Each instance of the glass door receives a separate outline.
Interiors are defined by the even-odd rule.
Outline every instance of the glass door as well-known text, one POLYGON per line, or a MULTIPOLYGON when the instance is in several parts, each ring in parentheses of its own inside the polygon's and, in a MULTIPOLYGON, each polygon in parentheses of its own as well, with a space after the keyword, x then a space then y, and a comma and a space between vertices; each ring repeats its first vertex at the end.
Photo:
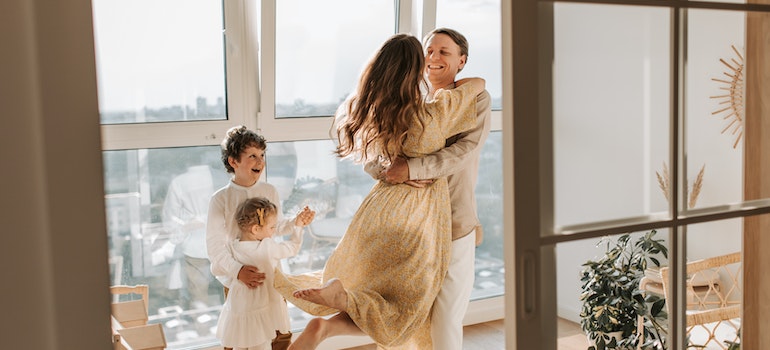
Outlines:
POLYGON ((758 349, 769 341, 758 329, 769 320, 741 305, 766 302, 754 289, 764 287, 758 267, 765 261, 760 252, 768 245, 770 203, 767 182, 770 159, 767 154, 768 90, 767 38, 770 8, 767 4, 663 2, 522 1, 503 5, 504 69, 503 90, 513 92, 503 102, 504 160, 506 228, 513 228, 506 245, 506 344, 509 349, 546 349, 589 348, 589 333, 621 331, 617 338, 610 334, 592 338, 597 347, 628 344, 650 349, 726 348, 735 342, 758 349), (609 283, 620 283, 630 295, 608 294, 609 283), (702 326, 719 322, 719 330, 702 326), (623 327, 621 316, 633 315, 623 327), (601 299, 601 292, 614 297, 601 299))

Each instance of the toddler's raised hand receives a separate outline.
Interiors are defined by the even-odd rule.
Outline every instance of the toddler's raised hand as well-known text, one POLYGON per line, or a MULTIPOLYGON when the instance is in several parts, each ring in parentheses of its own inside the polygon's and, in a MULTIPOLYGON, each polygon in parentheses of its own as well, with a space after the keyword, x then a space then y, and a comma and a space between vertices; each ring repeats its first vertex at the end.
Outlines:
POLYGON ((313 220, 315 216, 315 211, 311 210, 310 210, 308 206, 305 206, 297 215, 295 219, 295 226, 298 226, 303 227, 309 225, 313 220))

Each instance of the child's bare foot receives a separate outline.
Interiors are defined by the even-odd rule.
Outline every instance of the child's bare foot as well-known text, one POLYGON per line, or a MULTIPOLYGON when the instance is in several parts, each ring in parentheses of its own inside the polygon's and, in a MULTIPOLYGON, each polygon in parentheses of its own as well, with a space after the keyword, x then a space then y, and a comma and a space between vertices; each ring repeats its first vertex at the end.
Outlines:
POLYGON ((307 324, 305 328, 300 334, 295 341, 290 344, 287 350, 313 350, 326 338, 328 333, 327 320, 320 318, 314 318, 307 324))
POLYGON ((345 312, 347 311, 347 294, 340 280, 333 278, 326 283, 322 288, 315 288, 298 290, 293 293, 294 297, 306 300, 317 304, 326 306, 345 312))

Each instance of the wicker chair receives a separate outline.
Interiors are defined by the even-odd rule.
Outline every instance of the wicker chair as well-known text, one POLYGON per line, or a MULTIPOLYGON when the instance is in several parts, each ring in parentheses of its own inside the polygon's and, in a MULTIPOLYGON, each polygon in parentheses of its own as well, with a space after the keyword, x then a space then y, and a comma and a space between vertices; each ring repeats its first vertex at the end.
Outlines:
MULTIPOLYGON (((687 309, 686 314, 687 336, 692 347, 710 349, 727 349, 729 345, 725 342, 734 342, 738 340, 741 322, 742 302, 742 271, 741 252, 729 254, 708 258, 687 263, 687 309)), ((669 267, 661 267, 660 272, 660 279, 663 295, 667 295, 670 288, 668 284, 669 267)), ((652 289, 647 285, 648 290, 652 289)))

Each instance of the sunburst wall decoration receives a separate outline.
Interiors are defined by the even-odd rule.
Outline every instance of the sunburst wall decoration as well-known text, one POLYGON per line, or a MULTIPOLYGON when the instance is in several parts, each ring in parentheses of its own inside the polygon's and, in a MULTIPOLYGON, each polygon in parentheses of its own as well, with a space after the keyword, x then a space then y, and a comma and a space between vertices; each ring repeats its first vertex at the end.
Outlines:
POLYGON ((730 58, 730 63, 721 58, 718 60, 729 69, 722 73, 729 78, 729 80, 716 78, 711 79, 720 84, 719 89, 725 91, 725 94, 710 97, 710 98, 720 100, 718 110, 712 112, 712 115, 724 114, 723 119, 727 122, 727 126, 720 132, 723 134, 729 131, 734 138, 733 147, 735 149, 743 136, 744 122, 744 98, 743 94, 744 88, 744 59, 740 52, 732 44, 731 47, 737 58, 730 58))

